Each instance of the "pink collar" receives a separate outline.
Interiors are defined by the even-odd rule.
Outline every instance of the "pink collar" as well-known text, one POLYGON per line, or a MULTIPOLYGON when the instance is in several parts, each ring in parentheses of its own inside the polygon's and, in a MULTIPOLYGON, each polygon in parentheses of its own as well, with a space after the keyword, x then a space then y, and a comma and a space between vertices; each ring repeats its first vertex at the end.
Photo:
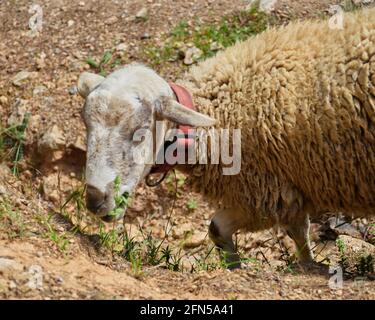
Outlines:
MULTIPOLYGON (((170 86, 175 95, 178 102, 188 108, 196 111, 191 94, 183 87, 174 83, 169 83, 170 86)), ((151 183, 148 175, 146 178, 146 184, 149 186, 155 186, 161 183, 164 178, 168 172, 176 166, 176 164, 170 164, 165 161, 163 164, 156 164, 151 168, 150 175, 157 173, 164 173, 163 177, 156 183, 151 183)), ((194 137, 188 136, 189 130, 191 131, 192 127, 188 125, 179 125, 176 127, 184 133, 184 137, 178 137, 177 143, 185 148, 185 154, 187 160, 187 152, 188 148, 194 144, 194 137)), ((168 140, 164 144, 164 151, 170 143, 168 140)))

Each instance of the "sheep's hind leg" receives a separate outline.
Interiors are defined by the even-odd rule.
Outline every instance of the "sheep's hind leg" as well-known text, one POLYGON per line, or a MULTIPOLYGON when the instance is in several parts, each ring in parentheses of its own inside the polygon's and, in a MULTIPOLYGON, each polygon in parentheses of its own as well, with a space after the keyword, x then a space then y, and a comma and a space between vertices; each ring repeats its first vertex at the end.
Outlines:
POLYGON ((210 238, 214 243, 219 250, 220 257, 225 263, 228 269, 232 269, 241 268, 240 258, 237 252, 232 238, 233 234, 241 228, 241 219, 237 217, 235 211, 230 209, 225 209, 220 211, 215 215, 211 221, 209 228, 209 234, 210 238))
POLYGON ((312 264, 314 261, 312 251, 310 245, 309 232, 310 226, 309 215, 302 215, 301 218, 289 223, 285 228, 289 236, 293 239, 296 244, 297 248, 297 256, 301 264, 305 265, 312 264))

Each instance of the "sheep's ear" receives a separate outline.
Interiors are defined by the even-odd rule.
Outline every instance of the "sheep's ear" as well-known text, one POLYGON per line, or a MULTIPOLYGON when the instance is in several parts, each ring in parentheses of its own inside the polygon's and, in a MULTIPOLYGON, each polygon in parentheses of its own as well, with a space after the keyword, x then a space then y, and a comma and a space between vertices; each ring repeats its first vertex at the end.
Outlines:
POLYGON ((195 111, 186 107, 182 105, 176 101, 168 98, 168 101, 164 101, 165 103, 161 102, 159 113, 162 118, 167 119, 176 123, 184 125, 188 125, 196 127, 200 127, 213 126, 216 122, 216 120, 208 116, 195 111))
POLYGON ((77 86, 79 94, 84 98, 86 98, 91 91, 105 79, 104 77, 99 75, 87 72, 83 72, 80 76, 78 80, 77 86))

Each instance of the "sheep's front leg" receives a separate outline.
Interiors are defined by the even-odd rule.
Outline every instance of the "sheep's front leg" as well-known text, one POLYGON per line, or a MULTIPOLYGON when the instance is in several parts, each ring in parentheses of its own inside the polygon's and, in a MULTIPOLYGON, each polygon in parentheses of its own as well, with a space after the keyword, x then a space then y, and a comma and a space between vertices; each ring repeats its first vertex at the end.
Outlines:
POLYGON ((301 215, 301 216, 288 224, 285 228, 289 236, 293 239, 296 244, 297 248, 297 256, 302 264, 309 264, 314 262, 313 257, 312 251, 310 245, 309 232, 310 226, 309 215, 301 215))
POLYGON ((237 218, 234 210, 229 209, 225 209, 220 211, 215 215, 211 221, 209 228, 209 234, 210 238, 214 243, 219 250, 220 254, 220 258, 224 261, 228 269, 235 269, 241 267, 240 258, 236 251, 232 238, 234 233, 241 228, 241 220, 237 218))

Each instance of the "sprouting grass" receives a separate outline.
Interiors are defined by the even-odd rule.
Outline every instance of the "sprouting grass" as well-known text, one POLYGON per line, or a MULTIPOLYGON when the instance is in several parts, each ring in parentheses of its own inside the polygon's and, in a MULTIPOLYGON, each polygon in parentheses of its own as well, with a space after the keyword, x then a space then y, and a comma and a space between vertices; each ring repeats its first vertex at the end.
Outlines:
POLYGON ((145 266, 157 266, 175 271, 182 271, 181 262, 181 251, 177 251, 177 253, 172 252, 169 246, 163 245, 165 240, 156 239, 150 234, 142 234, 142 239, 137 241, 134 237, 130 237, 128 232, 113 228, 106 232, 104 225, 101 223, 99 234, 101 240, 101 244, 112 251, 112 253, 119 254, 126 260, 130 262, 133 272, 136 276, 140 276, 142 273, 142 268, 145 266))
POLYGON ((66 234, 61 234, 54 229, 51 224, 47 223, 48 231, 48 236, 51 241, 55 243, 58 248, 63 252, 66 251, 67 248, 69 244, 69 242, 65 235, 66 234))
POLYGON ((86 208, 84 199, 85 187, 86 186, 81 186, 76 189, 72 191, 72 192, 68 197, 65 202, 61 205, 60 210, 60 214, 65 217, 69 218, 70 221, 72 219, 71 215, 67 213, 65 209, 67 205, 71 202, 73 202, 74 203, 76 223, 75 226, 75 230, 78 231, 82 231, 81 226, 81 225, 83 218, 83 214, 86 213, 86 208))
POLYGON ((23 218, 21 212, 13 207, 8 199, 4 197, 0 196, 0 231, 2 235, 8 235, 6 236, 12 239, 15 238, 19 238, 24 236, 27 229, 27 225, 23 218))
POLYGON ((374 259, 372 255, 368 254, 368 255, 361 256, 358 263, 356 264, 356 268, 359 275, 363 276, 368 273, 374 273, 374 259))
POLYGON ((336 241, 336 245, 339 251, 339 263, 342 268, 344 272, 346 272, 348 268, 348 258, 346 252, 347 249, 345 244, 342 239, 337 239, 336 241))
POLYGON ((129 196, 127 193, 123 194, 120 193, 121 181, 121 177, 117 176, 114 181, 114 195, 115 207, 109 214, 109 216, 114 216, 116 217, 121 215, 124 211, 128 205, 130 200, 129 196))
POLYGON ((9 159, 13 162, 12 171, 14 175, 19 175, 19 163, 23 158, 24 153, 25 137, 25 133, 28 125, 29 119, 29 114, 26 114, 21 124, 8 127, 9 128, 0 129, 0 160, 9 159), (7 153, 6 150, 10 150, 7 153))
POLYGON ((183 53, 181 49, 187 46, 194 46, 202 51, 199 61, 212 56, 219 50, 230 46, 239 41, 243 41, 249 37, 265 30, 268 23, 268 18, 266 14, 261 12, 255 7, 244 11, 239 11, 230 15, 224 16, 219 23, 213 24, 204 24, 197 22, 195 27, 191 27, 186 21, 182 21, 170 32, 169 36, 165 41, 163 47, 151 46, 145 48, 146 55, 155 66, 166 61, 172 62, 177 61, 183 58, 183 53))
POLYGON ((176 191, 176 187, 177 189, 177 196, 182 195, 180 194, 184 191, 182 189, 185 184, 186 180, 186 176, 184 174, 177 172, 176 171, 176 176, 172 173, 167 176, 165 182, 166 180, 166 183, 167 189, 170 194, 174 194, 176 191))
POLYGON ((41 227, 42 225, 44 232, 43 230, 42 235, 43 237, 52 241, 61 252, 66 253, 69 245, 68 234, 69 233, 59 231, 57 230, 51 221, 51 220, 55 214, 53 213, 47 216, 43 214, 39 214, 35 216, 35 218, 38 222, 41 227))
MULTIPOLYGON (((86 61, 87 64, 102 76, 106 76, 107 72, 106 70, 105 70, 111 60, 113 56, 113 54, 111 50, 106 50, 103 54, 100 60, 101 61, 96 61, 91 57, 87 58, 86 61)), ((115 63, 121 63, 116 60, 115 63)))
POLYGON ((196 200, 194 199, 189 199, 186 204, 187 209, 191 210, 192 211, 193 211, 198 208, 198 204, 196 200))

